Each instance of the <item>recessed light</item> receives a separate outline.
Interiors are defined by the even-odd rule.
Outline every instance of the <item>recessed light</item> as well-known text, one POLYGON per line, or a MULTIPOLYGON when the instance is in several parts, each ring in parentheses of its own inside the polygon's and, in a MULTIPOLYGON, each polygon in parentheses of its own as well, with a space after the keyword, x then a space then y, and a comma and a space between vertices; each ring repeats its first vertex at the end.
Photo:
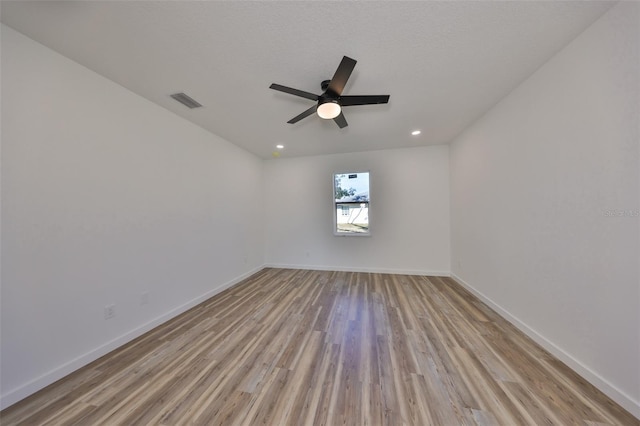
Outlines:
POLYGON ((280 144, 276 145, 276 148, 279 149, 283 149, 284 147, 284 145, 280 144))
POLYGON ((410 133, 414 136, 418 136, 417 135, 421 134, 421 131, 419 130, 415 130, 410 133))

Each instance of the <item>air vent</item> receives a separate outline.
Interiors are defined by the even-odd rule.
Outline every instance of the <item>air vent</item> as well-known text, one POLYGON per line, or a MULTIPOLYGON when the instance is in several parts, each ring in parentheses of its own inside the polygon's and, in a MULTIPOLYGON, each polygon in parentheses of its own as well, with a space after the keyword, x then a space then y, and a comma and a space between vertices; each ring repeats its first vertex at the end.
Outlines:
POLYGON ((199 103, 184 93, 177 93, 175 94, 170 95, 170 96, 177 101, 191 109, 202 107, 202 104, 199 103))

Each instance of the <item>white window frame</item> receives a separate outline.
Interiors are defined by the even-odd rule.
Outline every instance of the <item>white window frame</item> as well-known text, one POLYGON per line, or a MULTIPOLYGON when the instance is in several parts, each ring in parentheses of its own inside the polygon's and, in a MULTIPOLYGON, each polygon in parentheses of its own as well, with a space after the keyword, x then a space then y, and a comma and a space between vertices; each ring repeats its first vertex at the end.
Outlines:
POLYGON ((353 236, 360 237, 366 237, 371 236, 371 172, 368 170, 358 170, 360 171, 338 172, 332 173, 332 200, 333 232, 334 236, 345 237, 349 237, 353 236), (369 184, 368 186, 369 198, 367 202, 368 224, 368 228, 367 232, 338 232, 338 223, 337 219, 338 215, 338 210, 337 206, 342 203, 336 202, 336 188, 335 183, 336 175, 362 174, 366 172, 369 176, 369 184))

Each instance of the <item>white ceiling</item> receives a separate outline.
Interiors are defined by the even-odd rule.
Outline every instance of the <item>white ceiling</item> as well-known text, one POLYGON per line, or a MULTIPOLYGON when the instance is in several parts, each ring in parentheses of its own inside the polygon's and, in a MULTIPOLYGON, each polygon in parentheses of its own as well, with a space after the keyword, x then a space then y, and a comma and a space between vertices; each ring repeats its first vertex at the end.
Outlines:
POLYGON ((611 7, 611 2, 508 1, 434 2, 366 1, 355 2, 225 1, 2 1, 0 13, 4 23, 157 104, 262 157, 270 158, 277 144, 285 145, 282 157, 352 152, 448 143, 611 7), (268 89, 271 82, 319 94, 321 80, 330 79, 344 54, 359 61, 343 93, 347 95, 391 94, 390 104, 346 107, 344 111, 349 127, 340 130, 332 120, 323 120, 313 115, 292 126, 286 121, 312 106, 314 102, 268 89), (206 107, 191 111, 168 96, 183 91, 206 107), (409 135, 414 128, 423 130, 419 137, 409 135))

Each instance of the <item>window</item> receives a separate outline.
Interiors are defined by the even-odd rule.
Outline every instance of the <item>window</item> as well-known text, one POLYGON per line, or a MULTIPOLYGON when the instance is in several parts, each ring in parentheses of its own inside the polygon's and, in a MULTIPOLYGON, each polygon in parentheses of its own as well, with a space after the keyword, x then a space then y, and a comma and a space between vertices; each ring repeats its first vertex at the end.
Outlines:
POLYGON ((350 172, 333 174, 334 186, 334 235, 348 235, 365 236, 370 235, 369 222, 369 205, 370 201, 369 178, 369 172, 350 172))

